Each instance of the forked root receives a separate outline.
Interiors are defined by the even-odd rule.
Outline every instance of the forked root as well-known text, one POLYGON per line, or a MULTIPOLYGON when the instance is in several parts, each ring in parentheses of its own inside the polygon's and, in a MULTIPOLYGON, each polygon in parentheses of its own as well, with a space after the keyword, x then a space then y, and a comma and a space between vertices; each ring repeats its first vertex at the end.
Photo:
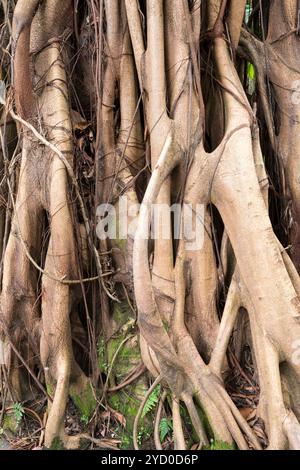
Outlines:
MULTIPOLYGON (((208 441, 202 424, 192 398, 194 394, 207 416, 216 439, 232 444, 234 439, 240 449, 248 449, 248 445, 243 435, 242 430, 244 432, 254 448, 261 448, 258 440, 227 395, 218 377, 214 375, 204 363, 184 325, 184 313, 185 283, 183 271, 184 267, 184 243, 180 242, 175 270, 175 287, 176 295, 175 314, 171 329, 172 341, 165 331, 156 306, 151 295, 152 289, 148 264, 147 241, 139 235, 149 230, 149 221, 142 210, 141 212, 134 247, 134 276, 137 302, 139 307, 139 321, 142 334, 149 343, 156 354, 160 371, 166 379, 174 395, 181 398, 185 403, 200 441, 200 445, 207 445, 208 441), (150 297, 141 294, 146 285, 150 297), (171 371, 177 367, 177 374, 171 371), (143 285, 143 289, 139 288, 143 285)), ((155 200, 160 186, 171 169, 174 162, 172 155, 168 156, 170 146, 165 145, 158 164, 153 173, 144 200, 145 212, 155 200)), ((182 446, 182 431, 178 438, 182 446)))

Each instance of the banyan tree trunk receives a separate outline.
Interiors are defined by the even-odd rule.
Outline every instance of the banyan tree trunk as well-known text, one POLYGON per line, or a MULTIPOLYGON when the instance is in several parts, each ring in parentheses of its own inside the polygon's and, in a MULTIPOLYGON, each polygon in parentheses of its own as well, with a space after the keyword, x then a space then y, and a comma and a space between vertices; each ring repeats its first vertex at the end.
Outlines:
POLYGON ((146 401, 158 383, 162 390, 154 425, 154 445, 160 450, 159 423, 163 413, 173 414, 173 448, 184 449, 188 446, 186 431, 190 421, 200 447, 208 446, 211 438, 241 449, 300 449, 300 282, 298 273, 300 258, 300 141, 299 12, 296 0, 266 2, 239 0, 80 0, 20 0, 1 2, 5 33, 1 43, 11 55, 11 65, 4 54, 2 61, 2 94, 1 161, 3 176, 0 213, 1 287, 1 337, 5 345, 5 368, 10 401, 35 400, 39 392, 48 398, 44 446, 77 448, 83 439, 105 447, 105 443, 88 435, 68 436, 65 429, 65 415, 69 399, 87 409, 88 418, 103 406, 111 409, 113 401, 108 396, 124 386, 134 392, 139 403, 132 422, 134 448, 138 448, 138 426, 146 401), (259 393, 256 415, 264 424, 267 442, 263 442, 236 404, 225 382, 232 367, 231 356, 239 360, 236 337, 247 335, 259 393), (271 167, 280 195, 290 209, 291 221, 284 235, 275 227, 282 222, 283 214, 273 215, 274 189, 267 174, 271 167), (246 85, 248 65, 255 67, 255 92, 250 97, 246 85), (132 357, 123 369, 119 352, 126 345, 132 357), (176 234, 173 225, 175 217, 169 209, 175 202, 180 209, 176 234), (154 205, 160 211, 155 226, 158 236, 151 240, 154 224, 151 215, 154 205), (185 229, 187 207, 193 222, 193 238, 185 229), (134 229, 121 234, 120 218, 134 229), (15 121, 17 135, 7 145, 15 121), (109 226, 114 214, 117 231, 109 226), (251 8, 251 21, 244 18, 251 8))

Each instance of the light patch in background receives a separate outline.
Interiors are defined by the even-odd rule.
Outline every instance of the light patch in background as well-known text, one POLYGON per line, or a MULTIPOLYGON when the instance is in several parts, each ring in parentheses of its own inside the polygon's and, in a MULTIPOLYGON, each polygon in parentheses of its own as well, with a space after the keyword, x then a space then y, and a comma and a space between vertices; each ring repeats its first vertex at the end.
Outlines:
POLYGON ((5 363, 4 356, 5 356, 4 351, 4 341, 3 343, 0 339, 0 365, 3 365, 5 363))

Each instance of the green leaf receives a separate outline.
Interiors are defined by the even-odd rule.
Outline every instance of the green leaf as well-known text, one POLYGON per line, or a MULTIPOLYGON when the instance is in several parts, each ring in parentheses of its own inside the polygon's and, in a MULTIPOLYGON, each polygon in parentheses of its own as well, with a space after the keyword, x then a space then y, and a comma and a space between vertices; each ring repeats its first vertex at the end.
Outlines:
POLYGON ((13 406, 13 408, 15 419, 18 425, 19 425, 22 420, 25 413, 25 411, 21 403, 15 403, 13 406))
POLYGON ((247 65, 247 73, 248 79, 253 80, 255 80, 255 69, 252 63, 248 62, 247 65))
POLYGON ((154 409, 157 404, 158 403, 161 389, 160 385, 157 385, 152 392, 149 397, 145 404, 142 414, 141 418, 143 419, 148 413, 154 409))
POLYGON ((161 442, 163 442, 168 434, 172 433, 173 431, 173 422, 171 418, 169 418, 163 417, 160 423, 160 428, 159 430, 160 434, 160 438, 161 442))

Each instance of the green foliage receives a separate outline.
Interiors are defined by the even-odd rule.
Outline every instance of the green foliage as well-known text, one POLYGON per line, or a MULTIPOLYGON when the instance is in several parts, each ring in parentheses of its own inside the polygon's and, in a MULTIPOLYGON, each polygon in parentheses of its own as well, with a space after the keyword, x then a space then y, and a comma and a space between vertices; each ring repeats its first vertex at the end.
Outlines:
POLYGON ((133 440, 131 436, 123 432, 121 439, 121 444, 120 448, 123 450, 131 450, 133 446, 133 440))
POLYGON ((80 419, 81 419, 81 422, 85 425, 87 426, 89 422, 89 416, 85 414, 83 414, 80 419))
POLYGON ((22 420, 25 413, 24 409, 21 403, 14 403, 13 408, 14 417, 17 424, 18 425, 20 424, 22 420))
POLYGON ((137 440, 140 447, 142 445, 143 441, 149 439, 151 436, 151 429, 150 427, 146 427, 142 426, 139 431, 137 436, 137 440))
POLYGON ((100 371, 106 374, 107 374, 109 366, 108 366, 106 358, 106 353, 105 342, 103 337, 101 337, 98 342, 98 354, 100 371))
MULTIPOLYGON (((115 303, 113 307, 112 318, 112 330, 109 338, 107 341, 101 336, 98 341, 98 358, 100 370, 107 375, 109 388, 121 383, 140 363, 141 359, 138 337, 136 333, 136 319, 127 301, 124 300, 119 303, 115 303)), ((121 441, 121 449, 133 449, 133 437, 132 437, 134 421, 140 406, 141 401, 148 389, 147 380, 142 376, 128 387, 125 387, 113 393, 108 393, 108 405, 114 410, 122 415, 127 420, 125 425, 115 420, 114 429, 116 435, 121 441)), ((139 440, 147 439, 152 427, 152 420, 148 419, 141 423, 144 429, 140 429, 139 440)))
POLYGON ((245 22, 247 25, 249 20, 253 9, 252 6, 252 2, 248 0, 246 5, 245 12, 245 22))
POLYGON ((249 62, 247 62, 247 75, 250 80, 255 80, 255 69, 253 64, 249 62))
POLYGON ((113 316, 116 323, 121 326, 122 324, 121 331, 121 332, 125 333, 131 330, 133 326, 134 322, 134 320, 132 317, 132 312, 129 307, 127 301, 124 300, 114 306, 113 316))
POLYGON ((53 384, 49 383, 47 383, 46 386, 47 393, 48 393, 50 397, 53 397, 54 392, 54 388, 53 384))
POLYGON ((50 449, 51 450, 64 450, 64 445, 60 438, 59 437, 55 437, 53 441, 52 442, 50 449))
POLYGON ((141 418, 143 419, 146 415, 152 411, 158 403, 161 390, 161 386, 159 385, 157 385, 152 392, 146 402, 143 410, 141 418))
POLYGON ((213 438, 211 441, 210 450, 235 450, 235 444, 231 445, 225 442, 217 440, 213 440, 213 438))
POLYGON ((172 434, 173 432, 173 420, 170 418, 163 417, 160 423, 159 429, 160 437, 161 442, 163 442, 168 434, 172 434))
POLYGON ((83 423, 87 425, 95 409, 97 404, 93 391, 92 384, 89 382, 83 390, 78 391, 75 387, 71 386, 70 389, 70 394, 71 398, 77 409, 82 413, 80 418, 83 423))

